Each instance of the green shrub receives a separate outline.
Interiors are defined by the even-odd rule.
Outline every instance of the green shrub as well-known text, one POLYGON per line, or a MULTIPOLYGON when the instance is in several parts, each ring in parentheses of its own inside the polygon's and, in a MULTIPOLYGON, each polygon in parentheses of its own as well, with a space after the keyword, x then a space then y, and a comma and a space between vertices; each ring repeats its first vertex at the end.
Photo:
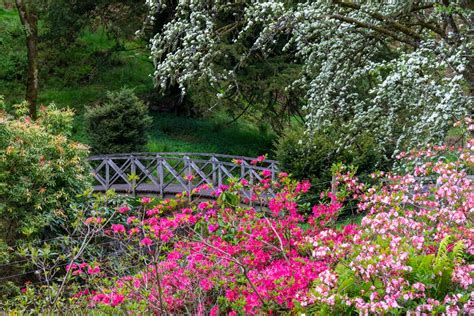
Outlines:
POLYGON ((125 88, 115 92, 107 92, 106 99, 104 103, 97 106, 88 108, 86 114, 87 128, 93 153, 98 153, 102 154, 111 153, 122 153, 142 151, 145 147, 147 140, 148 131, 151 125, 151 118, 148 114, 148 110, 145 104, 134 94, 133 90, 125 88))
POLYGON ((89 166, 85 159, 89 153, 87 147, 79 143, 74 142, 69 139, 72 127, 73 112, 69 110, 59 110, 53 105, 41 108, 37 121, 31 121, 25 114, 26 103, 16 106, 15 114, 11 115, 0 109, 0 226, 1 230, 0 239, 10 244, 19 238, 25 238, 32 237, 47 230, 51 231, 60 226, 61 222, 67 220, 67 210, 78 194, 82 193, 90 185, 89 166))
POLYGON ((316 193, 329 187, 332 176, 331 165, 342 162, 347 165, 351 165, 357 167, 357 174, 363 176, 368 174, 378 169, 385 169, 388 163, 383 154, 375 149, 375 141, 368 133, 359 137, 347 148, 339 151, 336 142, 336 131, 329 132, 324 134, 317 134, 310 138, 305 134, 302 126, 288 128, 275 144, 275 150, 276 158, 280 161, 282 169, 290 173, 297 179, 310 179, 316 193))

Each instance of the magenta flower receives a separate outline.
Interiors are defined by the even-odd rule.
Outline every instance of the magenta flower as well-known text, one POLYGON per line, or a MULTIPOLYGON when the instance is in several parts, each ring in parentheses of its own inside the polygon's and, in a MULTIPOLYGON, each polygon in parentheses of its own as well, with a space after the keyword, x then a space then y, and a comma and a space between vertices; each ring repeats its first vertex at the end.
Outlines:
POLYGON ((241 165, 243 162, 243 160, 241 159, 233 159, 232 162, 237 165, 241 165))
POLYGON ((123 295, 117 294, 112 294, 111 297, 111 301, 110 305, 113 307, 118 305, 123 302, 125 297, 123 295))
POLYGON ((90 275, 92 275, 100 273, 100 271, 101 271, 99 266, 94 266, 96 267, 88 267, 88 270, 87 270, 90 275))
POLYGON ((78 268, 77 264, 74 263, 66 265, 66 271, 74 270, 78 268))
POLYGON ((210 316, 218 316, 219 314, 219 307, 218 305, 214 305, 211 309, 210 312, 210 316))
POLYGON ((266 159, 266 155, 260 155, 262 156, 258 156, 257 159, 258 162, 262 162, 266 159))
POLYGON ((149 246, 153 244, 153 242, 150 238, 146 237, 144 238, 140 241, 140 245, 145 246, 149 246))
POLYGON ((219 228, 219 225, 217 224, 209 224, 208 227, 209 232, 213 233, 214 232, 219 228))
POLYGON ((209 203, 207 202, 200 202, 198 205, 198 209, 203 210, 204 210, 209 207, 209 203))
POLYGON ((137 221, 137 217, 135 216, 131 216, 127 218, 127 224, 131 225, 129 224, 133 223, 136 219, 137 221))
POLYGON ((151 203, 152 199, 149 197, 142 197, 141 199, 141 203, 143 204, 147 204, 151 203))
POLYGON ((262 171, 262 175, 265 177, 270 177, 272 174, 270 170, 266 169, 262 171))
POLYGON ((111 228, 114 233, 125 233, 125 227, 121 224, 112 224, 111 228))
POLYGON ((118 213, 122 213, 122 214, 127 212, 131 210, 130 209, 128 206, 123 206, 121 207, 120 207, 118 211, 120 212, 118 213))

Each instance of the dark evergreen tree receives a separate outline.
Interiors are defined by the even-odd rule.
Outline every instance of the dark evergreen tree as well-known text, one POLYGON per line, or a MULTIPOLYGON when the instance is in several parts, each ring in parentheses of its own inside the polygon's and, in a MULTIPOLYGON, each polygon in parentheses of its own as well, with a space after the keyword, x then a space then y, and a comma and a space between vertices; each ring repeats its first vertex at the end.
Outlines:
POLYGON ((103 154, 110 153, 125 153, 142 151, 147 141, 148 130, 151 124, 151 118, 148 114, 148 108, 134 93, 132 89, 125 88, 118 91, 112 92, 107 92, 106 101, 97 106, 88 108, 86 113, 87 127, 93 153, 99 153, 103 154))

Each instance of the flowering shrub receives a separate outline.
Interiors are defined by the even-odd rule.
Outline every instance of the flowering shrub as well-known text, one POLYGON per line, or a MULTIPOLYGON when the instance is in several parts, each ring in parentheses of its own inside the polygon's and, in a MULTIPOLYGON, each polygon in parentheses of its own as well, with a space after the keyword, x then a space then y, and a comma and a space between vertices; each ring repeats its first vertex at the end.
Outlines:
MULTIPOLYGON (((367 188, 360 198, 359 208, 367 212, 356 232, 351 243, 332 243, 325 240, 334 233, 331 229, 309 239, 313 247, 313 257, 325 261, 332 260, 333 264, 321 274, 310 294, 302 297, 301 307, 309 306, 308 311, 321 310, 331 313, 347 313, 354 311, 364 314, 400 313, 404 312, 445 314, 472 314, 474 310, 473 284, 474 270, 473 258, 474 252, 474 184, 466 176, 466 170, 472 169, 474 162, 474 140, 471 140, 466 150, 454 151, 442 146, 414 152, 410 154, 402 153, 406 166, 413 165, 412 172, 404 175, 383 175, 388 182, 380 188, 367 188), (446 152, 457 155, 457 161, 445 161, 446 152)), ((341 181, 356 193, 363 187, 348 177, 341 176, 341 181)))
MULTIPOLYGON (((316 216, 305 218, 300 214, 297 203, 300 196, 309 189, 309 184, 295 182, 282 173, 272 186, 278 190, 276 197, 266 204, 271 174, 262 171, 263 181, 253 186, 245 181, 231 183, 216 190, 217 197, 215 201, 198 201, 183 207, 187 199, 165 200, 159 203, 143 198, 141 208, 118 212, 128 215, 122 222, 110 224, 106 232, 109 236, 126 244, 132 244, 143 252, 146 264, 137 273, 116 278, 114 286, 105 291, 81 296, 80 301, 95 308, 133 306, 138 302, 144 310, 179 314, 189 312, 198 314, 204 311, 220 311, 253 313, 265 311, 289 310, 294 307, 294 298, 297 293, 305 293, 320 273, 326 269, 325 261, 311 258, 304 238, 321 228, 318 224, 303 228, 302 223, 316 222, 316 216), (252 198, 246 202, 260 207, 241 205, 241 190, 252 192, 252 198)), ((97 225, 102 219, 88 219, 88 225, 97 225)), ((86 275, 87 271, 75 263, 72 267, 86 275)), ((256 164, 265 157, 255 160, 256 164)), ((331 209, 339 206, 327 206, 331 209)))
POLYGON ((27 103, 15 106, 16 112, 13 116, 0 109, 0 193, 1 197, 0 208, 0 225, 2 229, 0 240, 4 238, 10 247, 20 237, 25 238, 42 231, 45 226, 49 227, 54 218, 55 223, 65 220, 69 206, 75 199, 76 195, 81 193, 90 185, 89 167, 85 159, 89 153, 87 147, 69 139, 72 130, 73 112, 69 110, 59 110, 53 105, 39 109, 38 120, 32 121, 27 115, 27 103))
MULTIPOLYGON (((228 1, 189 1, 145 0, 150 9, 150 21, 166 19, 166 23, 157 23, 156 34, 150 41, 151 53, 155 67, 154 77, 156 85, 163 89, 179 86, 182 93, 192 95, 199 83, 211 84, 216 92, 217 103, 221 104, 227 99, 232 101, 232 108, 244 103, 242 97, 249 99, 265 94, 268 86, 278 91, 280 99, 289 92, 292 103, 303 110, 308 132, 330 134, 340 148, 351 148, 356 141, 355 136, 370 131, 372 143, 389 155, 393 147, 401 148, 444 139, 454 118, 473 113, 474 65, 471 52, 472 44, 470 21, 473 11, 466 1, 431 1, 427 4, 419 5, 409 1, 398 1, 389 4, 376 2, 315 0, 311 1, 270 0, 264 1, 243 1, 229 7, 228 1), (269 83, 260 89, 261 81, 266 77, 275 58, 283 58, 269 83), (266 67, 259 67, 263 58, 266 67), (250 79, 252 87, 245 89, 250 79), (257 74, 249 78, 248 72, 257 74), (333 133, 335 128, 342 133, 333 133)), ((272 116, 273 109, 265 111, 262 119, 267 120, 272 116)), ((264 100, 252 103, 264 104, 264 100)))
MULTIPOLYGON (((466 149, 457 152, 455 161, 433 160, 414 164, 410 171, 403 175, 377 174, 384 180, 373 187, 360 183, 353 175, 353 170, 341 169, 338 174, 338 194, 323 192, 321 200, 325 202, 303 210, 302 198, 309 189, 309 183, 293 181, 283 172, 273 181, 266 172, 262 172, 262 180, 254 184, 236 180, 215 190, 216 200, 190 200, 188 196, 178 195, 176 199, 158 200, 146 197, 141 199, 138 205, 119 205, 111 215, 96 209, 82 220, 84 230, 102 239, 107 238, 113 244, 103 247, 115 250, 101 257, 71 256, 62 277, 56 282, 69 291, 70 295, 63 295, 71 306, 90 309, 98 313, 138 313, 216 315, 254 314, 292 312, 327 314, 442 313, 453 315, 473 313, 473 266, 474 244, 473 233, 474 187, 466 173, 474 164, 474 140, 466 149), (359 210, 366 213, 360 224, 336 225, 338 216, 347 200, 359 200, 359 210)), ((407 166, 419 156, 440 154, 449 148, 438 147, 406 155, 407 166)), ((27 286, 24 295, 32 295, 33 287, 27 286)), ((208 188, 204 185, 192 193, 208 188)))

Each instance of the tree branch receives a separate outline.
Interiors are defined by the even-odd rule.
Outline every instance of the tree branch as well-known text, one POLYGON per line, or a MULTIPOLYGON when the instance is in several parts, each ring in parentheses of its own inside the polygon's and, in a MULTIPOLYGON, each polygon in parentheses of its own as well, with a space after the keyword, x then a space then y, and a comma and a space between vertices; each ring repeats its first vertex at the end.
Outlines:
POLYGON ((359 21, 359 20, 352 18, 344 16, 337 14, 333 14, 335 15, 330 15, 329 18, 333 18, 342 21, 359 26, 360 27, 367 28, 386 35, 391 37, 396 40, 407 44, 415 48, 419 46, 415 41, 400 37, 397 33, 382 27, 375 25, 359 21))
POLYGON ((385 16, 379 13, 366 11, 361 9, 361 6, 355 3, 348 3, 337 0, 334 2, 342 7, 349 8, 360 11, 382 22, 386 23, 392 27, 405 34, 417 40, 422 40, 423 38, 421 35, 405 25, 396 21, 391 20, 390 17, 385 16))

